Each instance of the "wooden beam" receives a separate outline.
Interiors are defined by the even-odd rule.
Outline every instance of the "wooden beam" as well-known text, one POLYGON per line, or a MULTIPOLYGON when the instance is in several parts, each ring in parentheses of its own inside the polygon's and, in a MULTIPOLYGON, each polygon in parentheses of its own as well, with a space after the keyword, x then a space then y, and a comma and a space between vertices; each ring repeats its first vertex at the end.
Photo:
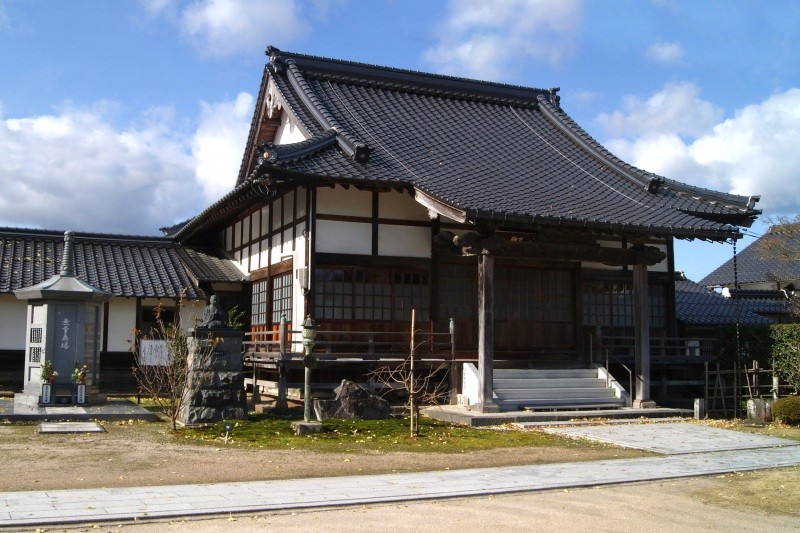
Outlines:
POLYGON ((650 325, 648 287, 647 266, 639 264, 633 266, 634 312, 635 346, 634 354, 636 390, 635 399, 633 403, 634 407, 644 408, 655 407, 655 403, 650 400, 650 338, 649 331, 650 325))
POLYGON ((659 249, 651 246, 635 246, 631 248, 606 248, 597 243, 577 242, 570 241, 560 242, 529 240, 508 240, 496 234, 488 237, 483 237, 474 232, 456 236, 450 232, 443 232, 435 237, 435 245, 457 255, 477 255, 486 251, 498 257, 512 257, 543 258, 559 261, 585 261, 596 262, 612 266, 634 265, 638 264, 655 265, 662 261, 667 255, 659 249))
POLYGON ((478 362, 479 386, 478 397, 479 403, 472 408, 476 411, 486 413, 499 412, 499 407, 493 400, 493 351, 494 329, 494 257, 489 253, 480 255, 478 267, 479 298, 478 337, 478 362))

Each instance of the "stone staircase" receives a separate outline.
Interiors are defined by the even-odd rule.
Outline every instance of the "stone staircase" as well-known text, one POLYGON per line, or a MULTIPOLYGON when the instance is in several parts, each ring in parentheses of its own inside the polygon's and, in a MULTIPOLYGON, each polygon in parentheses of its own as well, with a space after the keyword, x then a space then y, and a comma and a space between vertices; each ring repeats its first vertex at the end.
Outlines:
POLYGON ((603 367, 588 369, 494 369, 494 387, 495 401, 502 411, 539 410, 567 410, 612 409, 621 408, 629 405, 629 395, 607 372, 603 367))

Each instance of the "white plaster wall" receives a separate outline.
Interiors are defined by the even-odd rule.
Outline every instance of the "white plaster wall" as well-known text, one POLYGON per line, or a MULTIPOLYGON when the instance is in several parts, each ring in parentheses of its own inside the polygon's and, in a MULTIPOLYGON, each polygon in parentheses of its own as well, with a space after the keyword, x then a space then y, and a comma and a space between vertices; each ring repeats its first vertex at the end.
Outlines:
POLYGON ((326 253, 337 253, 363 255, 372 255, 372 225, 365 223, 354 223, 324 220, 317 220, 315 244, 317 252, 326 253))
POLYGON ((109 302, 108 331, 108 351, 128 351, 130 346, 128 341, 132 339, 132 331, 136 326, 136 298, 128 298, 116 297, 109 302))
POLYGON ((352 188, 348 190, 340 187, 333 188, 321 187, 317 189, 317 213, 350 216, 372 217, 372 193, 367 191, 360 191, 352 188))
MULTIPOLYGON (((653 272, 669 272, 669 265, 668 256, 658 264, 652 266, 648 266, 648 271, 653 272)), ((668 250, 668 245, 652 245, 660 250, 666 254, 667 254, 668 250)))
POLYGON ((19 300, 12 294, 0 294, 0 350, 24 350, 26 338, 27 301, 19 300))
POLYGON ((281 116, 281 123, 275 134, 274 144, 288 144, 305 141, 307 137, 303 133, 294 120, 290 117, 288 112, 284 111, 281 116))
POLYGON ((379 225, 378 232, 379 237, 378 242, 378 251, 380 256, 402 256, 409 257, 430 258, 431 244, 431 229, 426 227, 389 225, 379 225))
POLYGON ((405 193, 392 192, 379 194, 379 218, 385 218, 420 221, 430 221, 427 208, 418 203, 414 198, 405 193))

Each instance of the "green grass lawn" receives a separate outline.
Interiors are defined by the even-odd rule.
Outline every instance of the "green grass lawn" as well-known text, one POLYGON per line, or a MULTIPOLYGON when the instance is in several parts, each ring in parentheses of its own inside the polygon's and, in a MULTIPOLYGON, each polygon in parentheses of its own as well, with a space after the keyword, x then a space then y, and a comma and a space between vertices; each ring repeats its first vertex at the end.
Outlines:
MULTIPOLYGON (((530 446, 603 447, 599 444, 595 445, 546 434, 538 431, 511 429, 505 430, 472 428, 454 425, 424 417, 420 419, 419 434, 415 439, 409 436, 409 418, 400 417, 383 420, 325 420, 323 433, 301 436, 296 435, 290 423, 298 419, 264 415, 251 414, 248 421, 230 421, 233 426, 226 445, 279 449, 306 449, 320 452, 401 451, 454 453, 488 449, 530 446)), ((184 429, 179 433, 182 438, 199 443, 218 445, 225 442, 223 422, 208 427, 184 429)))

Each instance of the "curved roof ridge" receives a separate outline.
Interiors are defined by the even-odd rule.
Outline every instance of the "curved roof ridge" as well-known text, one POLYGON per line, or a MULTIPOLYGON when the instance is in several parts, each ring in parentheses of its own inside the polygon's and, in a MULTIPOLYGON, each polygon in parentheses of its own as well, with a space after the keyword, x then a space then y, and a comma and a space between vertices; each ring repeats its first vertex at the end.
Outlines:
MULTIPOLYGON (((127 242, 134 241, 144 243, 149 243, 155 245, 169 245, 172 241, 169 237, 157 236, 89 232, 73 231, 74 238, 84 241, 122 241, 127 242)), ((32 237, 53 238, 60 241, 64 240, 64 230, 39 229, 35 228, 5 227, 0 227, 0 235, 18 237, 32 237)))
POLYGON ((650 192, 657 192, 659 188, 663 186, 678 194, 694 197, 698 197, 709 202, 724 203, 727 207, 745 212, 751 212, 754 216, 762 211, 753 209, 755 203, 759 200, 761 196, 753 196, 749 197, 716 191, 687 184, 666 178, 657 174, 640 169, 623 161, 604 147, 581 127, 568 115, 561 110, 557 108, 544 97, 539 97, 539 103, 544 115, 566 133, 572 136, 578 143, 628 179, 643 187, 650 192))
POLYGON ((327 130, 334 129, 337 133, 336 140, 342 150, 350 157, 359 162, 366 163, 369 158, 369 149, 365 143, 353 135, 343 127, 339 123, 329 110, 325 107, 310 87, 303 74, 293 60, 289 59, 284 62, 290 83, 298 95, 314 116, 317 121, 327 130))
POLYGON ((352 85, 395 91, 428 96, 432 96, 493 104, 506 104, 534 108, 538 106, 538 97, 543 95, 537 92, 532 98, 522 98, 510 96, 493 95, 486 92, 461 91, 442 87, 425 86, 408 83, 378 79, 371 79, 352 75, 314 71, 306 72, 306 78, 330 81, 352 85))
POLYGON ((270 61, 292 60, 304 69, 319 73, 325 73, 354 76, 359 79, 370 78, 377 80, 391 80, 396 83, 412 86, 424 85, 430 88, 444 88, 460 93, 456 88, 462 89, 467 93, 484 94, 514 99, 535 101, 538 96, 550 94, 551 90, 463 77, 452 76, 372 64, 283 51, 270 45, 266 52, 270 57, 270 61))

